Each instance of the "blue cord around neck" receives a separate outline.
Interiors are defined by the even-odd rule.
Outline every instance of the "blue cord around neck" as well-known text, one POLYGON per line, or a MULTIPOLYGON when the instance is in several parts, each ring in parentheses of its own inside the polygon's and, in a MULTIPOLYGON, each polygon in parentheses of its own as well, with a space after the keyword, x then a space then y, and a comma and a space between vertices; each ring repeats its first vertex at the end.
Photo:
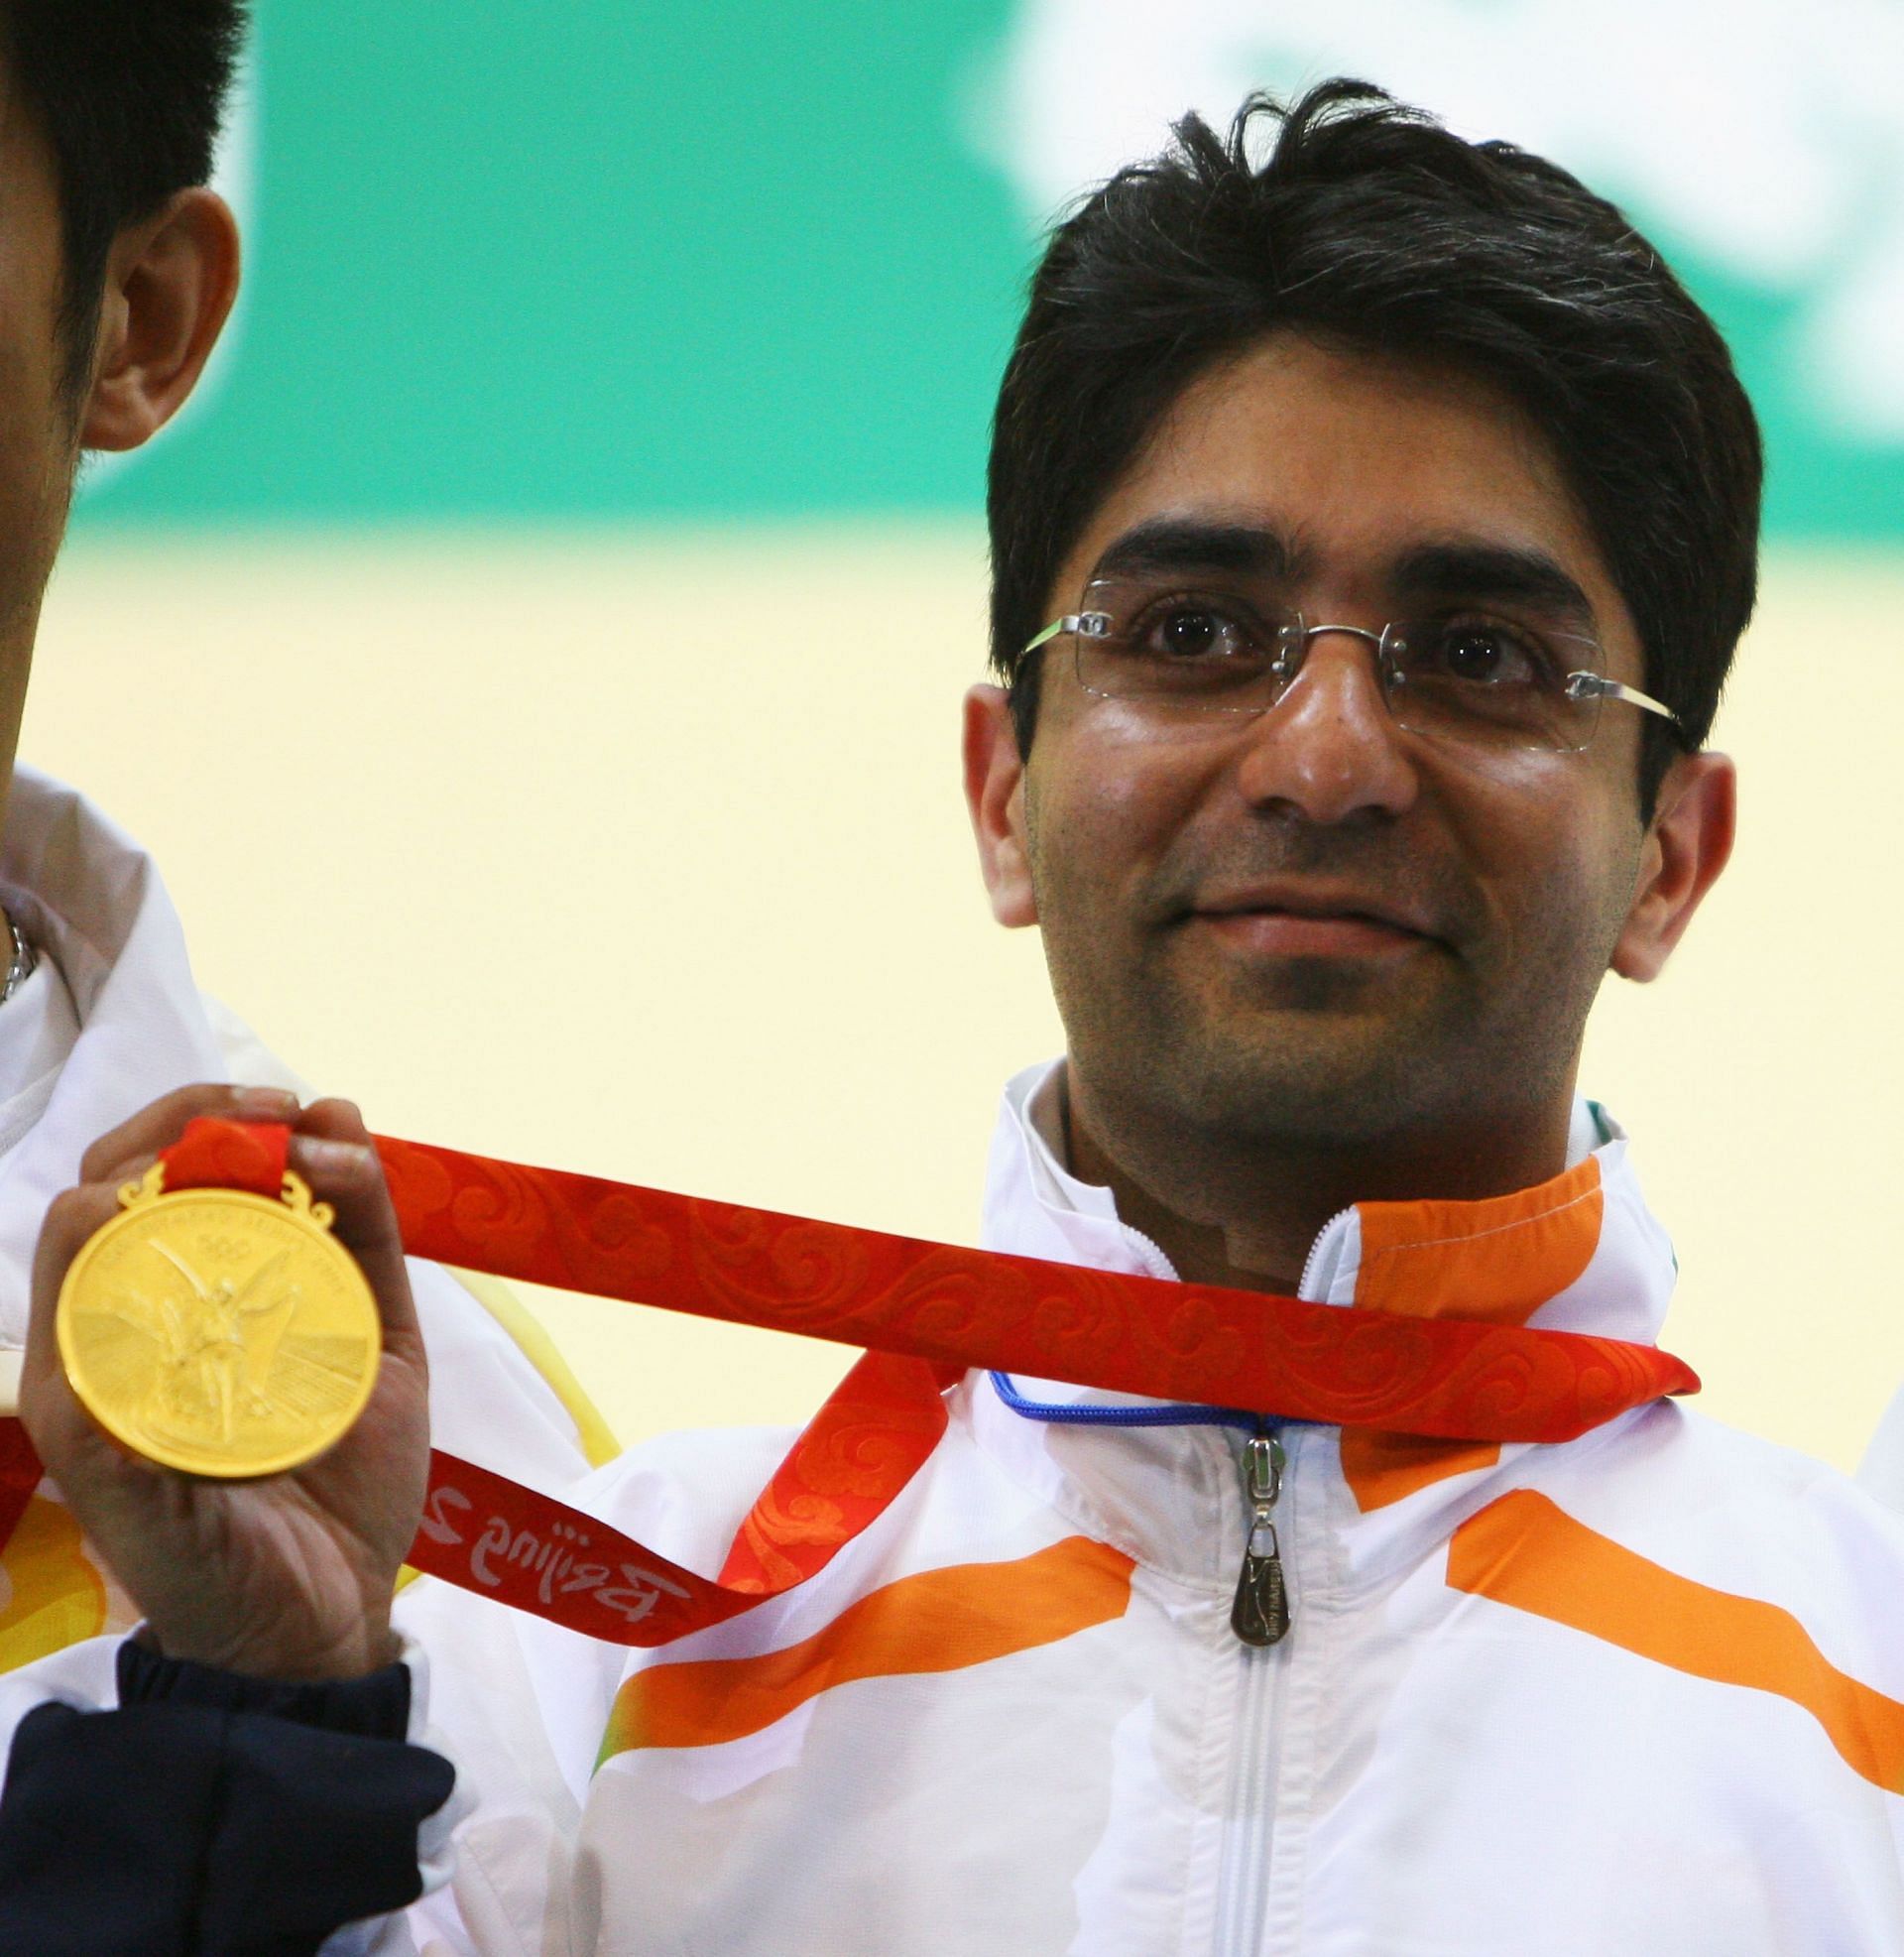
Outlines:
POLYGON ((1261 1416, 1244 1410, 1199 1404, 1173 1404, 1127 1406, 1084 1406, 1034 1401, 1020 1394, 1010 1374, 995 1370, 989 1376, 1003 1404, 1022 1417, 1064 1424, 1122 1427, 1150 1427, 1212 1423, 1253 1433, 1266 1430, 1272 1423, 1261 1416))

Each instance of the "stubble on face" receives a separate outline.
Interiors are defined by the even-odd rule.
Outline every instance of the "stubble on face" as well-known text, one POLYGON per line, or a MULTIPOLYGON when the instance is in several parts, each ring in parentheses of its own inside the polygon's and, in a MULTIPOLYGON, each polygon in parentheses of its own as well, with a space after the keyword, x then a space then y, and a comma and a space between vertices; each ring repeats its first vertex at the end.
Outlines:
POLYGON ((1176 1134, 1200 1159, 1213 1147, 1315 1153, 1369 1149, 1422 1130, 1481 1118, 1509 1099, 1546 1100, 1568 1089, 1583 1027, 1623 919, 1631 884, 1616 877, 1597 884, 1576 865, 1557 865, 1532 893, 1531 924, 1503 941, 1485 896, 1455 862, 1429 860, 1396 831, 1327 829, 1284 814, 1208 845, 1187 834, 1132 888, 1115 892, 1089 882, 1089 836, 1054 836, 1035 785, 1026 786, 1027 838, 1048 964, 1077 1078, 1121 1133, 1176 1134), (1288 876, 1407 894, 1435 929, 1394 968, 1300 957, 1253 965, 1199 945, 1199 894, 1288 876))

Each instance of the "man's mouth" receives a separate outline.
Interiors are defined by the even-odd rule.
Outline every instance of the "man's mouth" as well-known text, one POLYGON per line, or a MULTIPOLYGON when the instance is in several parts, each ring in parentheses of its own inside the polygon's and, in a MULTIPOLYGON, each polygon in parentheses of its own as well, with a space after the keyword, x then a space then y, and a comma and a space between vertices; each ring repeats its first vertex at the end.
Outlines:
POLYGON ((1436 937, 1426 918, 1408 908, 1362 892, 1279 884, 1223 892, 1197 900, 1187 921, 1211 931, 1239 950, 1261 957, 1371 959, 1401 957, 1436 937))

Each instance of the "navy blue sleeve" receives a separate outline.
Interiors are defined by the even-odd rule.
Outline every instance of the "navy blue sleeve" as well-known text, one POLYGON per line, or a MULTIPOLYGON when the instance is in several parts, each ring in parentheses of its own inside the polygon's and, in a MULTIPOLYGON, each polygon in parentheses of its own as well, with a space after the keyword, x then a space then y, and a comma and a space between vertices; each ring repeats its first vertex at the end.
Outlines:
POLYGON ((416 1829, 450 1796, 454 1771, 439 1755, 407 1743, 411 1675, 401 1663, 348 1684, 280 1685, 162 1658, 128 1640, 119 1652, 120 1709, 86 1714, 56 1703, 39 1707, 18 1726, 0 1798, 0 1954, 39 1957, 308 1957, 341 1925, 403 1907, 420 1894, 416 1829))

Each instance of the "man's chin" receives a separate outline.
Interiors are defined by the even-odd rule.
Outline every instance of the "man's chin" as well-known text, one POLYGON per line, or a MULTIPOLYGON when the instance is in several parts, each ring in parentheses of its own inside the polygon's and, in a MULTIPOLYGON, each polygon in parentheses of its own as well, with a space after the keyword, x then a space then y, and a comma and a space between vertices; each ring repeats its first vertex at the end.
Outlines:
POLYGON ((1432 955, 1433 947, 1421 940, 1420 948, 1406 956, 1368 960, 1318 955, 1226 963, 1191 974, 1184 995, 1196 1001, 1212 1038, 1250 1038, 1257 1023, 1273 1022, 1278 1039, 1387 1042, 1419 1038, 1424 1028, 1453 1010, 1449 994, 1454 976, 1447 962, 1432 955))
POLYGON ((1417 1013, 1372 1010, 1367 997, 1348 997, 1333 975, 1324 973, 1290 980, 1290 995, 1249 1013, 1246 1024, 1207 1025, 1193 1041, 1177 1040, 1174 1070, 1196 1108, 1194 1119, 1242 1134, 1349 1142, 1372 1140, 1425 1117, 1428 1105, 1460 1074, 1462 1041, 1452 1040, 1417 1013))
MULTIPOLYGON (((1385 1019, 1395 1011, 1398 974, 1387 968, 1337 959, 1304 957, 1280 960, 1250 974, 1242 988, 1257 1011, 1279 1014, 1293 1021, 1344 1021, 1343 1033, 1352 1038, 1355 1024, 1385 1019)), ((1318 1026, 1317 1038, 1331 1038, 1328 1028, 1318 1026)))

